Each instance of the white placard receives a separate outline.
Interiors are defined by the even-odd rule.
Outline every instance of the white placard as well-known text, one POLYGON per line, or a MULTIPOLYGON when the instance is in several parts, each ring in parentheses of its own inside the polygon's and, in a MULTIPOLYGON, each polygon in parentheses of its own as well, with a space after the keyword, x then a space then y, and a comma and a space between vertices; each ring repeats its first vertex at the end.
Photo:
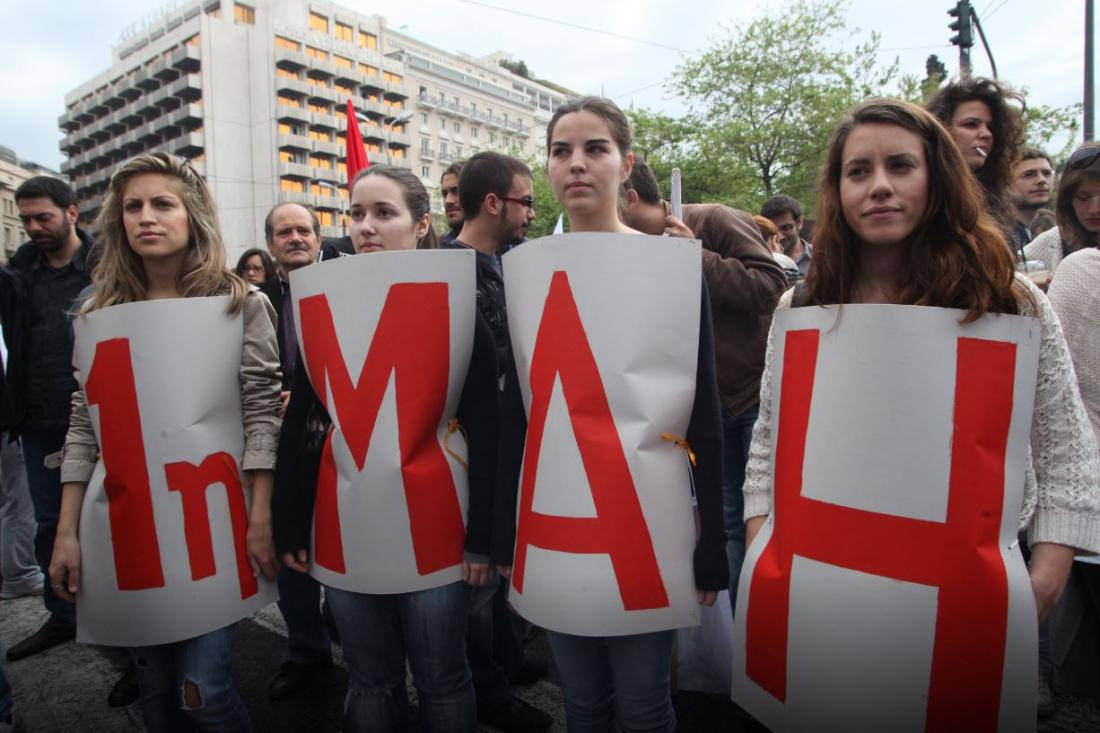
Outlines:
POLYGON ((384 594, 423 590, 460 580, 468 496, 465 441, 460 431, 447 432, 460 400, 471 355, 475 312, 475 252, 468 250, 380 252, 332 260, 297 270, 290 276, 300 351, 315 390, 326 404, 334 428, 327 441, 317 489, 310 573, 323 584, 354 592, 384 594))
POLYGON ((1017 541, 1038 360, 1040 327, 1034 318, 991 315, 961 326, 962 311, 913 306, 847 305, 837 308, 802 307, 777 314, 773 324, 772 464, 775 489, 774 509, 747 553, 740 580, 734 635, 732 698, 771 730, 920 731, 929 730, 1034 731, 1036 710, 1037 623, 1033 594, 1017 541))
POLYGON ((692 562, 695 534, 688 459, 684 451, 661 434, 684 438, 694 403, 700 309, 701 259, 698 241, 605 233, 569 233, 528 242, 503 257, 510 332, 529 423, 520 490, 511 601, 518 613, 539 626, 577 635, 622 635, 683 627, 699 623, 692 562))
POLYGON ((242 354, 243 317, 226 315, 228 296, 148 301, 109 307, 75 319, 74 361, 102 454, 86 490, 80 524, 82 579, 77 601, 78 641, 108 645, 141 646, 174 642, 217 630, 251 614, 275 600, 275 584, 253 576, 244 548, 251 492, 241 486, 239 463, 244 447, 239 378, 242 354))

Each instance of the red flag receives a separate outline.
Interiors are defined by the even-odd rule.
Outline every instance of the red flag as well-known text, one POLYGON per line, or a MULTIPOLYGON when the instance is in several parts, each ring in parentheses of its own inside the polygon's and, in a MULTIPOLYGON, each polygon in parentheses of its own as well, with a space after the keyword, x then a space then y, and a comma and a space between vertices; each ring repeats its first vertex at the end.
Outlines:
POLYGON ((350 195, 353 183, 358 172, 369 167, 369 162, 358 125, 355 108, 350 98, 346 103, 347 126, 346 143, 346 159, 348 190, 350 195))

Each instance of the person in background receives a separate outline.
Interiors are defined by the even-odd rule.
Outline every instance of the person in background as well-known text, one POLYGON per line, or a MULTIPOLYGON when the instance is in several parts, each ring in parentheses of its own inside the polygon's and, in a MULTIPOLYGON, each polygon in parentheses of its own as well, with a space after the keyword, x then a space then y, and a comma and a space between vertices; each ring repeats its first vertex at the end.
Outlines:
POLYGON ((440 247, 446 247, 458 237, 464 222, 464 215, 459 196, 459 181, 464 165, 464 161, 456 161, 447 167, 442 174, 440 182, 444 213, 450 231, 438 238, 440 247))
POLYGON ((779 242, 783 253, 795 262, 800 273, 804 277, 809 269, 813 253, 813 248, 809 241, 802 238, 801 234, 804 224, 803 214, 801 205, 795 198, 782 194, 777 194, 766 200, 761 209, 761 216, 771 220, 779 232, 779 242))
POLYGON ((237 274, 250 284, 258 286, 275 277, 276 273, 274 264, 270 255, 264 250, 257 248, 251 248, 243 253, 238 260, 235 270, 237 274))
POLYGON ((801 279, 802 275, 794 261, 782 252, 778 229, 770 219, 760 215, 753 215, 753 220, 772 253, 773 257, 783 270, 790 286, 801 279))
POLYGON ((1039 235, 1024 248, 1025 257, 1045 264, 1052 278, 1062 259, 1071 252, 1100 245, 1100 143, 1090 142, 1084 144, 1074 151, 1067 160, 1058 186, 1055 209, 1057 226, 1039 235))

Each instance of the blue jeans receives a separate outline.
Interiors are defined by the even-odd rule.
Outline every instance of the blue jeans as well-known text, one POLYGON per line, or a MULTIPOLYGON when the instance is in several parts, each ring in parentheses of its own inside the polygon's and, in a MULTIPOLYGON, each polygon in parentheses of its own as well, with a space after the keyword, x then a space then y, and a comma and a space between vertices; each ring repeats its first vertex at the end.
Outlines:
POLYGON ((729 589, 731 612, 735 614, 739 578, 745 555, 746 531, 744 520, 744 504, 743 487, 753 429, 759 412, 759 406, 754 406, 737 416, 731 416, 723 406, 722 413, 724 457, 723 485, 725 526, 727 537, 727 553, 729 569, 729 589))
POLYGON ((20 443, 9 441, 7 434, 0 434, 0 576, 3 580, 3 597, 29 594, 43 587, 44 576, 35 558, 34 547, 35 524, 34 511, 27 484, 27 475, 20 443))
POLYGON ((630 733, 634 731, 651 731, 657 733, 673 733, 676 728, 676 717, 671 703, 670 672, 675 631, 610 637, 583 637, 547 630, 546 634, 558 669, 565 700, 568 733, 630 733))
POLYGON ((406 731, 409 727, 407 694, 405 684, 405 662, 407 658, 418 693, 420 729, 428 733, 471 733, 477 729, 475 694, 466 658, 465 639, 469 586, 460 581, 424 591, 386 595, 354 593, 326 586, 326 595, 340 633, 341 645, 349 670, 349 688, 345 705, 345 723, 349 731, 393 732, 406 731))
POLYGON ((173 733, 198 730, 222 733, 246 733, 252 730, 248 713, 234 683, 231 670, 232 627, 228 626, 195 638, 170 644, 130 648, 137 667, 140 693, 139 702, 146 728, 150 731, 173 733))
MULTIPOLYGON (((21 439, 26 468, 28 487, 34 509, 34 515, 37 526, 34 539, 35 555, 42 573, 47 573, 52 555, 61 503, 60 466, 59 455, 51 460, 57 464, 52 468, 45 465, 46 458, 61 452, 67 430, 61 429, 38 431, 27 428, 22 432, 21 439)), ((56 597, 47 577, 44 582, 44 602, 53 622, 75 626, 75 610, 74 605, 56 597)))
POLYGON ((320 606, 320 583, 311 576, 283 566, 277 573, 276 580, 279 595, 278 606, 287 624, 288 657, 291 661, 302 664, 322 664, 332 661, 331 642, 322 617, 320 606))

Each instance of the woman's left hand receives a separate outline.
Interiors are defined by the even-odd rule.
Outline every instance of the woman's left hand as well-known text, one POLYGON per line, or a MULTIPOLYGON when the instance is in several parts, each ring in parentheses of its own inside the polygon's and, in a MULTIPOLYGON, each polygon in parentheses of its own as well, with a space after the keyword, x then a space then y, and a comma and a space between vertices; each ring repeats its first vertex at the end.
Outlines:
POLYGON ((1073 561, 1074 549, 1066 546, 1049 543, 1040 543, 1032 546, 1029 574, 1035 599, 1039 624, 1045 622, 1062 596, 1073 561))
POLYGON ((270 522, 250 522, 246 536, 246 548, 253 574, 257 576, 261 573, 267 580, 274 580, 278 566, 273 540, 270 522))
POLYGON ((707 591, 697 590, 697 599, 700 604, 707 607, 713 607, 717 599, 718 593, 717 591, 707 591))

